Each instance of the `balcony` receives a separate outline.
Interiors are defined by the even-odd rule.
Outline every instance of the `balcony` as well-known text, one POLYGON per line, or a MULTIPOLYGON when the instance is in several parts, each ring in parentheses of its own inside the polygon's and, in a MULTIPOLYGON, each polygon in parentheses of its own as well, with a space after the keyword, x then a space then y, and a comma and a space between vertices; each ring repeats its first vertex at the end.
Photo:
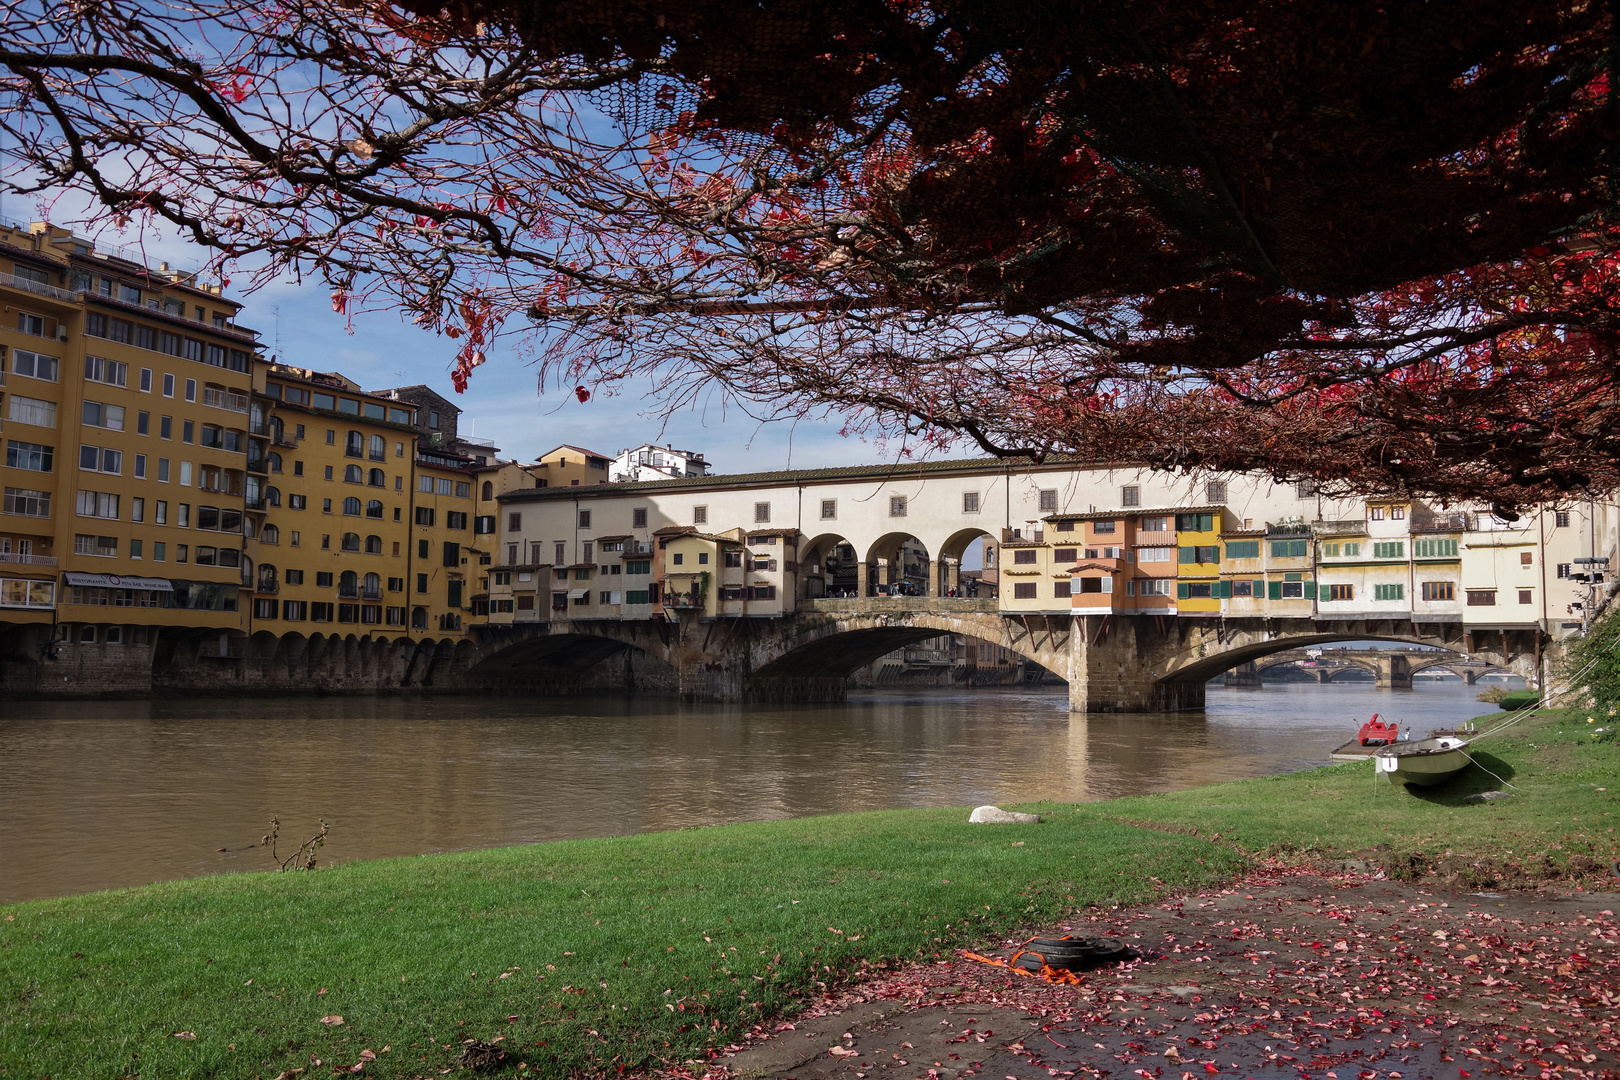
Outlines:
POLYGON ((462 621, 461 616, 457 613, 450 612, 442 614, 439 618, 439 629, 442 631, 462 631, 462 621))
POLYGON ((1365 535, 1366 523, 1360 519, 1341 521, 1318 521, 1310 523, 1309 529, 1318 536, 1329 535, 1365 535))
POLYGON ((340 600, 351 600, 358 599, 360 595, 360 588, 356 585, 350 585, 346 586, 340 585, 337 591, 337 595, 340 600))
POLYGON ((54 567, 60 565, 57 557, 26 554, 0 553, 0 563, 14 563, 18 564, 54 567))
POLYGON ((79 303, 82 291, 62 289, 48 284, 9 274, 0 273, 0 284, 66 303, 79 303))
POLYGON ((362 588, 360 592, 360 597, 365 600, 378 601, 382 600, 382 591, 380 587, 373 587, 371 588, 362 588))
POLYGON ((1457 532, 1470 531, 1472 527, 1469 514, 1460 512, 1443 515, 1414 516, 1410 525, 1410 532, 1415 533, 1442 532, 1457 532))
POLYGON ((262 455, 250 452, 246 461, 246 467, 247 471, 257 473, 268 473, 266 458, 262 455))
POLYGON ((244 414, 249 411, 249 396, 228 391, 224 391, 205 388, 203 392, 203 404, 210 406, 244 414))
POLYGON ((261 594, 274 594, 279 592, 279 586, 278 582, 272 580, 268 581, 261 579, 257 584, 254 591, 261 594))

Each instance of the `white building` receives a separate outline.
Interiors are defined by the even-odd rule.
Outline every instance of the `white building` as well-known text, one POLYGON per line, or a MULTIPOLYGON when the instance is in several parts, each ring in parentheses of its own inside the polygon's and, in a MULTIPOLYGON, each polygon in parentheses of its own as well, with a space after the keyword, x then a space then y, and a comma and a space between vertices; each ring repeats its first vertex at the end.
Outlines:
POLYGON ((611 482, 631 482, 704 477, 709 475, 710 466, 701 453, 652 444, 643 444, 635 448, 622 450, 612 461, 609 472, 611 482))

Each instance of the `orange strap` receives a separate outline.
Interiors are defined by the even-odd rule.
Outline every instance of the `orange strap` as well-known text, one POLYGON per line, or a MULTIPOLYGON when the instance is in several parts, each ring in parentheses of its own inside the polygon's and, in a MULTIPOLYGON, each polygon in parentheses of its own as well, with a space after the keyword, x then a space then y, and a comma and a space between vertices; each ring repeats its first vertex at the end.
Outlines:
POLYGON ((1084 979, 1072 971, 1054 968, 1045 963, 1044 956, 1038 952, 1030 950, 1019 950, 1008 960, 985 956, 966 950, 957 950, 960 955, 967 959, 1010 970, 1032 978, 1037 978, 1053 984, 1082 985, 1084 979), (1043 962, 1039 971, 1032 971, 1015 966, 1018 958, 1026 954, 1040 956, 1043 962))

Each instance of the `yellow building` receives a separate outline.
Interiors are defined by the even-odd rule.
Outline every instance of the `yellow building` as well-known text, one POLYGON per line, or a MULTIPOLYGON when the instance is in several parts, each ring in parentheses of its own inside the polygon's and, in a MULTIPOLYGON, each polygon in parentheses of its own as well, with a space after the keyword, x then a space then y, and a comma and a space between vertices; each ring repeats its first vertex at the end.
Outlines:
POLYGON ((409 566, 410 628, 413 634, 426 632, 440 637, 463 634, 469 627, 475 579, 491 565, 494 545, 492 537, 481 549, 473 543, 474 485, 476 464, 471 459, 438 449, 415 446, 415 487, 410 514, 413 549, 409 566))
POLYGON ((341 375, 273 364, 266 369, 254 405, 251 462, 264 487, 261 497, 249 501, 248 515, 256 524, 253 631, 313 633, 404 633, 407 625, 407 587, 412 565, 410 520, 416 435, 409 406, 369 394, 341 375))
POLYGON ((1178 556, 1177 591, 1177 614, 1217 613, 1221 607, 1220 589, 1221 533, 1225 527, 1226 512, 1221 505, 1177 507, 1163 516, 1165 521, 1143 519, 1142 530, 1148 532, 1163 531, 1152 526, 1168 525, 1174 528, 1178 556))
POLYGON ((38 223, 26 230, 0 225, 0 381, 0 421, 6 448, 0 521, 0 633, 12 652, 60 658, 71 647, 109 671, 151 669, 151 648, 165 629, 175 647, 194 646, 205 656, 238 653, 245 616, 239 594, 249 567, 243 551, 244 498, 251 489, 247 472, 247 413, 256 338, 235 323, 239 305, 222 297, 217 287, 162 267, 156 270, 96 251, 67 230, 38 223))
POLYGON ((536 487, 547 488, 574 486, 591 486, 609 483, 609 468, 613 458, 583 448, 565 445, 541 455, 530 469, 536 487))

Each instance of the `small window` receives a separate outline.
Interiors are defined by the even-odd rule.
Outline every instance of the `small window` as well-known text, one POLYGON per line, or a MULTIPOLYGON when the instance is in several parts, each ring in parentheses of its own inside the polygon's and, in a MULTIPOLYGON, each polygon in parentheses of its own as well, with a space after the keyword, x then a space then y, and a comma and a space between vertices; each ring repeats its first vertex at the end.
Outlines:
POLYGON ((891 496, 889 502, 889 516, 894 517, 904 517, 907 513, 907 499, 903 496, 891 496))
POLYGON ((1570 512, 1566 511, 1555 511, 1555 527, 1561 528, 1570 526, 1570 512))
POLYGON ((1470 589, 1466 591, 1466 606, 1496 606, 1496 593, 1494 589, 1488 590, 1470 589))
POLYGON ((1014 565, 1031 565, 1037 563, 1037 554, 1035 550, 1031 549, 1022 549, 1014 551, 1014 565))
POLYGON ((834 499, 824 499, 820 501, 820 520, 836 520, 837 516, 837 501, 834 499))
POLYGON ((707 509, 706 505, 694 506, 692 518, 694 524, 699 525, 707 524, 708 520, 707 509))
POLYGON ((507 527, 509 532, 517 532, 521 530, 522 515, 518 512, 512 512, 508 514, 508 525, 507 527))
POLYGON ((1041 489, 1039 493, 1039 507, 1041 511, 1048 512, 1056 511, 1058 507, 1058 493, 1056 489, 1041 489))
POLYGON ((1211 481, 1206 484, 1206 501, 1212 503, 1224 503, 1227 499, 1227 483, 1222 481, 1211 481))
POLYGON ((1529 566, 1533 565, 1533 553, 1529 551, 1525 551, 1520 553, 1519 561, 1521 566, 1529 566))
POLYGON ((1140 486, 1132 485, 1122 487, 1122 506, 1127 507, 1136 507, 1140 505, 1140 486))
POLYGON ((632 528, 637 529, 645 529, 647 526, 648 516, 646 507, 637 507, 632 509, 632 528))
POLYGON ((589 510, 582 510, 578 512, 578 522, 577 527, 581 529, 587 529, 591 527, 591 516, 592 512, 589 510))
POLYGON ((769 523, 771 519, 771 504, 768 502, 756 502, 754 505, 754 519, 755 523, 769 523))
POLYGON ((966 514, 978 513, 980 510, 980 496, 978 492, 968 492, 963 494, 962 501, 962 512, 966 514))
POLYGON ((1522 605, 1527 605, 1533 603, 1532 590, 1522 589, 1518 591, 1518 602, 1522 605))
POLYGON ((1014 584, 1014 599, 1037 599, 1037 583, 1031 582, 1020 582, 1014 584))
POLYGON ((1453 601, 1455 597, 1455 583, 1448 581, 1422 582, 1421 587, 1421 598, 1425 601, 1453 601))

